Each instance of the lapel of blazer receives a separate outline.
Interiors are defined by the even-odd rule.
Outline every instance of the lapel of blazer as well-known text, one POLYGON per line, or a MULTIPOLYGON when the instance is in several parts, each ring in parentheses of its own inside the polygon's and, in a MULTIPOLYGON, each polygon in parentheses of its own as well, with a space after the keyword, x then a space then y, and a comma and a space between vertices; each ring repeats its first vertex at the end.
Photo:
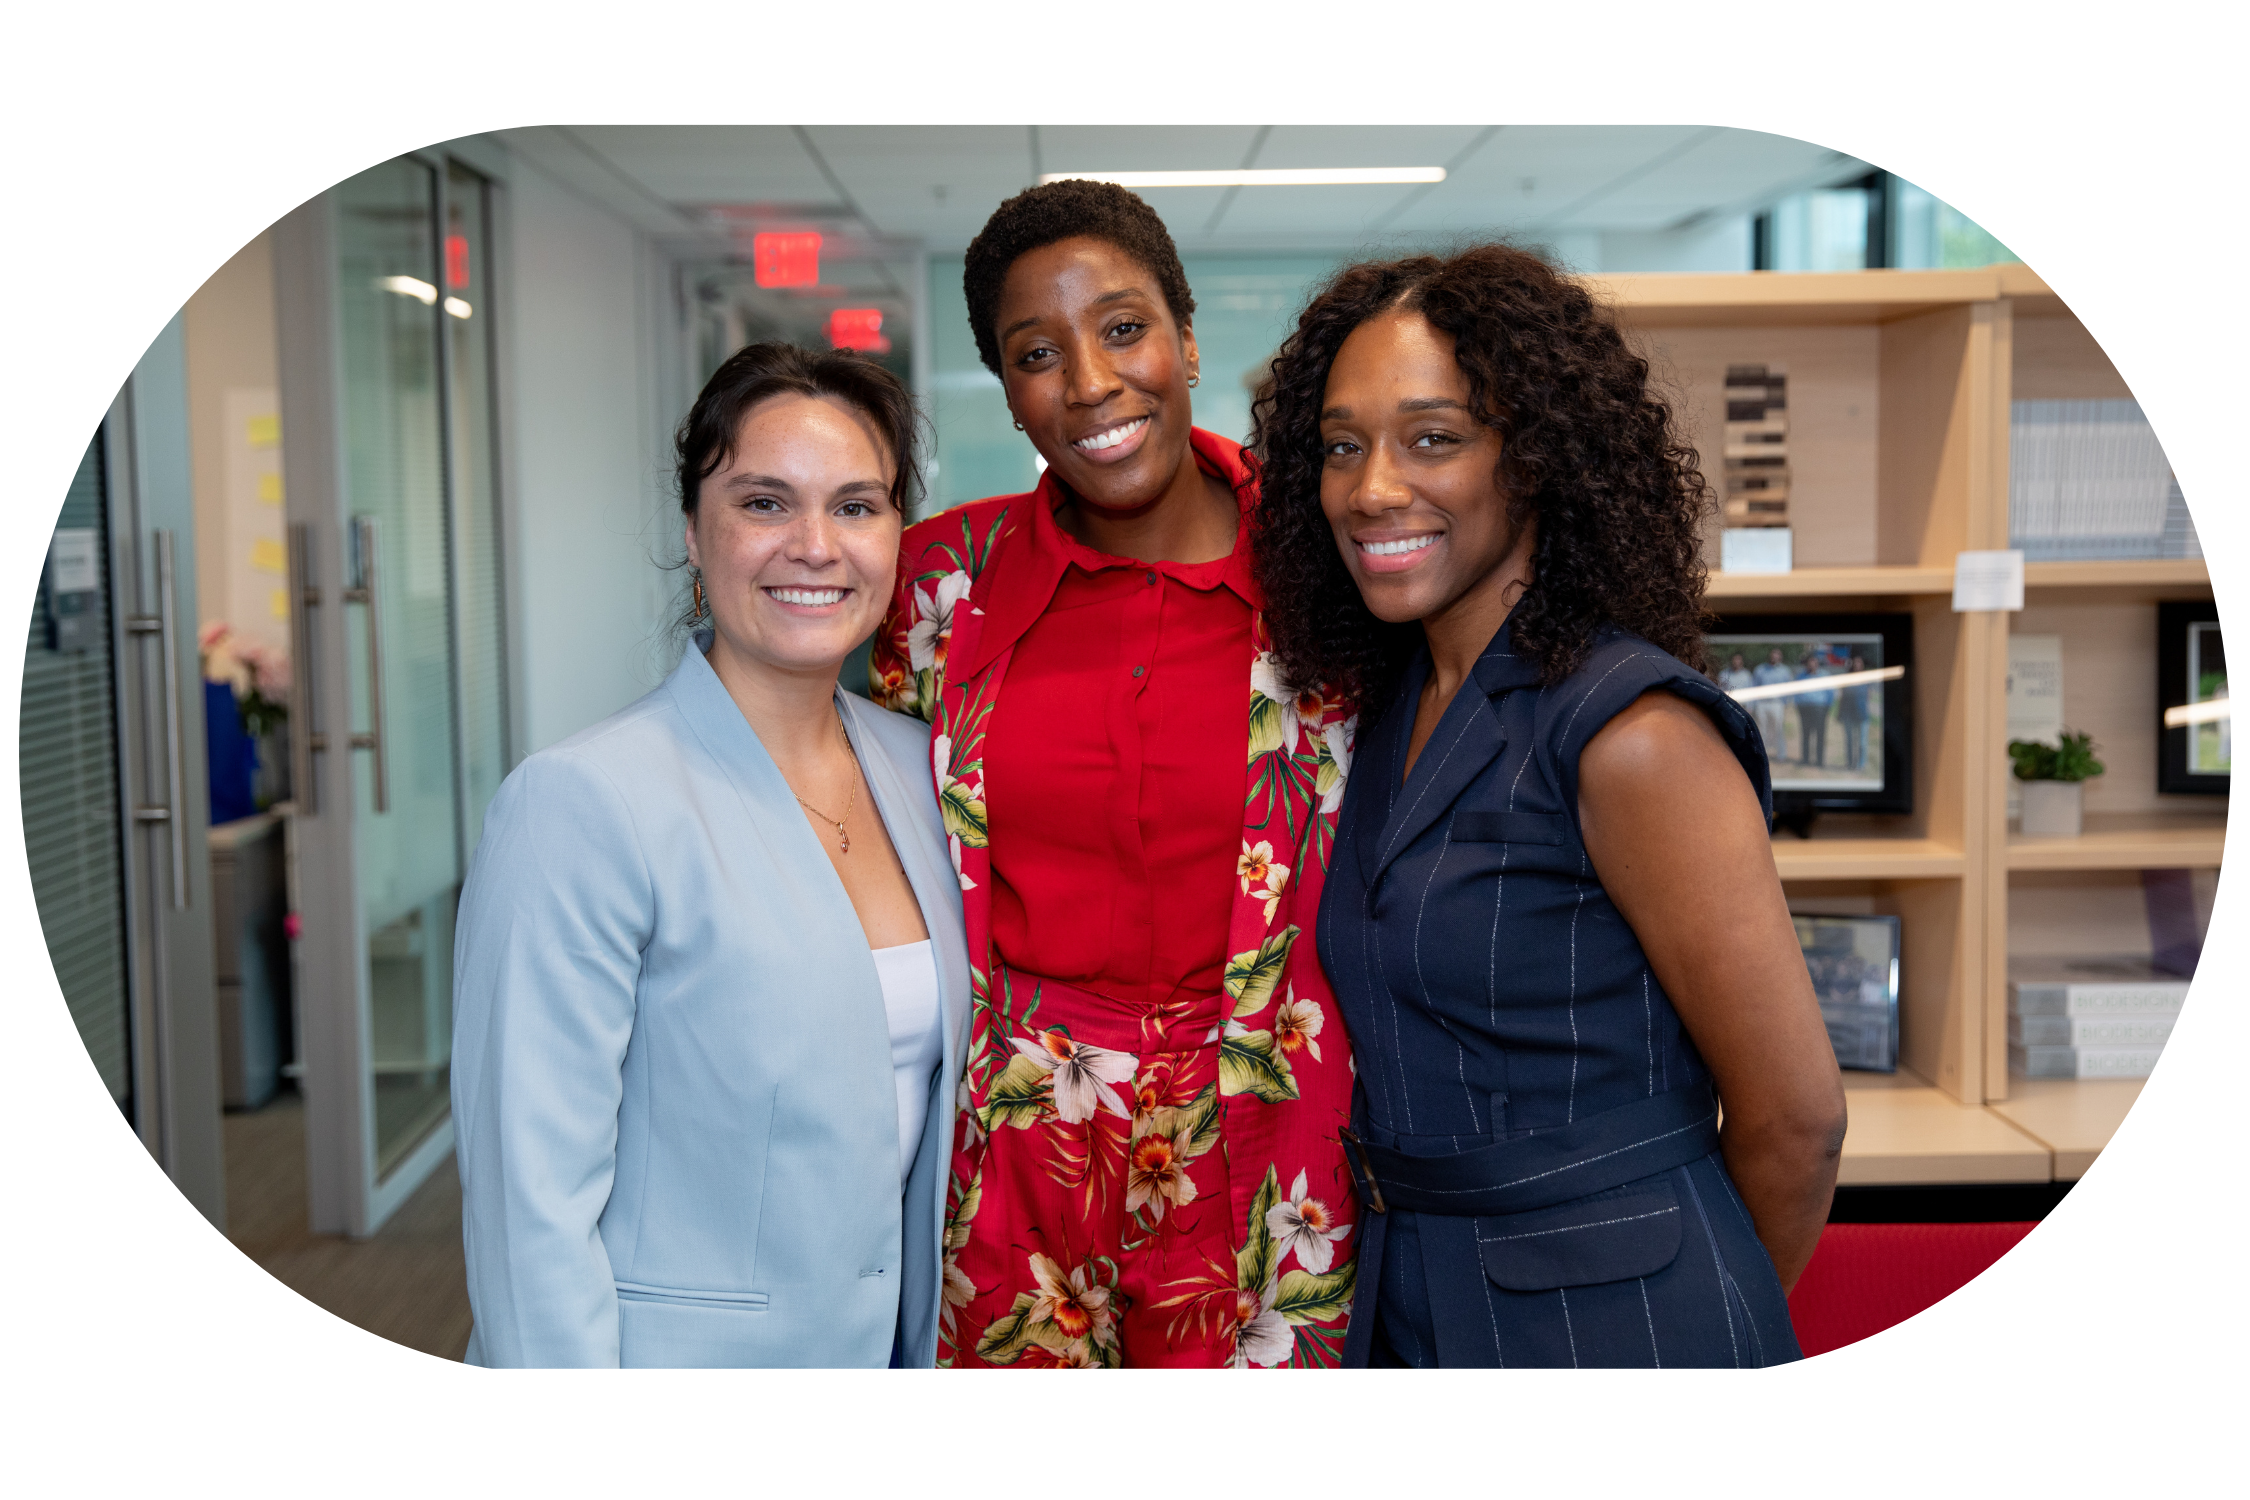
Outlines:
POLYGON ((697 632, 668 684, 691 730, 736 795, 748 825, 774 864, 790 876, 788 892, 775 894, 775 905, 803 925, 797 936, 817 951, 834 956, 836 973, 861 1019, 841 1033, 847 1045, 871 1058, 879 1051, 888 1077, 888 1028, 879 978, 855 911, 814 831, 799 812, 794 793, 704 655, 709 632, 697 632))
POLYGON ((1412 719, 1414 703, 1427 672, 1427 649, 1418 652, 1390 705, 1373 725, 1364 726, 1348 785, 1344 813, 1349 818, 1356 862, 1363 886, 1371 891, 1380 871, 1384 831, 1397 804, 1400 788, 1399 769, 1412 719))
POLYGON ((944 1052, 945 1077, 952 1078, 958 1070, 969 1014, 966 948, 958 906, 958 884, 945 846, 935 838, 918 797, 924 781, 920 764, 902 768, 893 763, 876 735, 874 716, 884 711, 838 688, 836 698, 847 721, 873 796, 911 885, 935 950, 945 1017, 944 1052))
MULTIPOLYGON (((1509 692, 1536 682, 1536 672, 1511 650, 1505 623, 1455 694, 1403 784, 1392 791, 1390 812, 1378 835, 1372 856, 1362 852, 1363 872, 1372 861, 1371 886, 1394 859, 1447 814, 1464 791, 1505 749, 1508 735, 1495 701, 1509 692)), ((1397 704, 1400 722, 1396 736, 1385 735, 1392 755, 1401 757, 1413 714, 1413 702, 1428 674, 1426 648, 1401 690, 1397 704)), ((1396 785, 1398 759, 1391 759, 1383 772, 1396 785)))

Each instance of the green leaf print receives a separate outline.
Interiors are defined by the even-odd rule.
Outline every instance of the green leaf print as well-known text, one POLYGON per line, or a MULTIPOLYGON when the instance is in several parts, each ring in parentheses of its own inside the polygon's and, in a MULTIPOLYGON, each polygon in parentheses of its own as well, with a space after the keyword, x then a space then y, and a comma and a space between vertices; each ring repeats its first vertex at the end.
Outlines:
POLYGON ((1227 1095, 1250 1094, 1267 1103, 1291 1102, 1301 1097, 1290 1065, 1280 1051, 1272 1031, 1260 1030, 1223 1038, 1219 1057, 1220 1093, 1227 1095))
POLYGON ((948 779, 939 798, 944 825, 948 834, 959 838, 965 847, 983 848, 988 845, 985 801, 974 796, 968 783, 955 779, 948 779))
POLYGON ((1050 1075, 1027 1057, 1017 1053, 991 1085, 985 1104, 978 1111, 978 1120, 988 1132, 1001 1123, 1026 1129, 1038 1122, 1050 1099, 1050 1075))
POLYGON ((1237 1019, 1254 1013, 1269 1004, 1286 966, 1289 954, 1301 930, 1295 924, 1267 938, 1256 949, 1234 955, 1227 963, 1223 980, 1226 993, 1237 1001, 1233 1014, 1237 1019))
POLYGON ((1279 1189, 1277 1169, 1270 1165, 1249 1207, 1245 1241, 1238 1253, 1238 1290, 1261 1294, 1272 1279, 1278 1257, 1276 1245, 1267 1224, 1267 1217, 1277 1198, 1279 1189))
POLYGON ((979 1358, 994 1364, 1006 1365, 1014 1363, 1024 1349, 1039 1340, 1037 1326, 1031 1322, 1031 1311, 1037 1301, 1037 1293, 1022 1292, 1017 1294, 1009 1311, 989 1324, 978 1340, 975 1351, 979 1358))
POLYGON ((1283 706, 1253 688, 1249 712, 1248 763, 1255 763, 1261 758, 1279 751, 1282 747, 1285 722, 1283 706))
POLYGON ((1189 1158, 1201 1155, 1218 1141, 1221 1113, 1217 1085, 1207 1085, 1191 1103, 1178 1111, 1180 1118, 1171 1134, 1182 1154, 1189 1158))
POLYGON ((1347 1262, 1327 1272, 1315 1274, 1298 1268, 1285 1272, 1280 1277, 1272 1307, 1293 1325, 1328 1322, 1342 1318, 1349 1312, 1357 1262, 1347 1262))
POLYGON ((949 1251, 958 1251, 966 1246, 970 1237, 970 1225, 981 1203, 981 1166, 972 1178, 966 1190, 960 1197, 948 1217, 942 1248, 949 1251))

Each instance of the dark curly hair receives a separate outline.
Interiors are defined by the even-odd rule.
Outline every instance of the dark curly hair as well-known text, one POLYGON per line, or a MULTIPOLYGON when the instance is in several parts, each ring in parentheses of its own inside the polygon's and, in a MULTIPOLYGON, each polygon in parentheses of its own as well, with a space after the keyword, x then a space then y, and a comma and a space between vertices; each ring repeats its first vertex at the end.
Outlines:
POLYGON ((1368 319, 1391 308, 1416 311, 1453 341, 1477 417, 1503 439, 1496 483, 1516 516, 1537 516, 1531 583, 1511 614, 1513 647, 1532 659, 1546 685, 1563 680, 1586 658, 1598 627, 1611 622, 1700 669, 1704 662, 1702 527, 1711 502, 1696 450, 1676 432, 1669 405, 1650 391, 1648 364, 1627 346, 1610 314, 1580 285, 1538 254, 1497 242, 1453 254, 1349 265, 1310 300, 1254 400, 1251 448, 1263 464, 1262 499, 1253 517, 1254 559, 1279 674, 1298 687, 1319 683, 1378 714, 1422 638, 1417 623, 1386 624, 1366 609, 1319 504, 1324 454, 1318 423, 1331 364, 1347 335, 1368 319))
POLYGON ((1089 236, 1113 244, 1155 276, 1164 302, 1183 329, 1191 324, 1195 305, 1174 241, 1162 220, 1142 198, 1115 184, 1079 179, 1066 179, 1033 187, 1005 201, 995 210, 966 251, 963 278, 968 314, 981 360, 996 375, 1001 372, 997 311, 1005 278, 1015 261, 1026 253, 1066 239, 1089 236))
POLYGON ((692 518, 697 510, 701 482, 732 459, 735 439, 745 413, 769 397, 785 394, 842 399, 865 416, 882 436, 895 466, 889 499, 906 516, 921 491, 919 415, 912 396, 896 376, 876 362, 850 349, 815 351, 776 341, 743 346, 716 369, 674 434, 675 480, 681 511, 692 518))

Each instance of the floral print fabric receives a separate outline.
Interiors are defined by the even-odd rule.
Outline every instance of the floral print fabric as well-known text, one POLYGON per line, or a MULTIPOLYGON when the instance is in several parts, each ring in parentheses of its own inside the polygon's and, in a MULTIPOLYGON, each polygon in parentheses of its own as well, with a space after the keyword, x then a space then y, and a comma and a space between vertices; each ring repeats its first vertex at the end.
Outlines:
MULTIPOLYGON (((1037 511, 1060 498, 1046 480, 1037 491, 951 510, 908 531, 893 605, 875 642, 871 673, 877 700, 932 724, 932 772, 964 896, 974 992, 971 1038, 950 1165, 941 1366, 1327 1365, 1336 1363, 1353 1289, 1355 1207, 1337 1133, 1348 1121, 1352 1074, 1343 1032, 1325 1029, 1335 1004, 1310 941, 1356 721, 1322 692, 1284 693, 1270 667, 1262 621, 1253 617, 1245 681, 1243 820, 1233 867, 1210 871, 1231 896, 1222 990, 1159 1004, 1122 1000, 1005 966, 992 943, 990 824, 983 747, 1015 642, 1051 596, 1059 570, 1029 536, 1037 511)), ((1256 484, 1234 445, 1196 431, 1198 458, 1233 482, 1246 508, 1256 484)))

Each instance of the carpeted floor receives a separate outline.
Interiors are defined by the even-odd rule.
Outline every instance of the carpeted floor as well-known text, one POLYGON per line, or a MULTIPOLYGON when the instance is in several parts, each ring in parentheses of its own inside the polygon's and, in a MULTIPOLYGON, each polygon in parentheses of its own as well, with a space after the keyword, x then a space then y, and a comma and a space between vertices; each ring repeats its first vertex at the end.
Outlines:
POLYGON ((458 1174, 450 1157, 371 1239, 359 1242, 309 1231, 302 1099, 287 1090, 262 1109, 225 1116, 227 1220, 230 1240, 280 1282, 342 1319, 402 1345, 455 1361, 462 1357, 472 1327, 463 1264, 458 1174))

